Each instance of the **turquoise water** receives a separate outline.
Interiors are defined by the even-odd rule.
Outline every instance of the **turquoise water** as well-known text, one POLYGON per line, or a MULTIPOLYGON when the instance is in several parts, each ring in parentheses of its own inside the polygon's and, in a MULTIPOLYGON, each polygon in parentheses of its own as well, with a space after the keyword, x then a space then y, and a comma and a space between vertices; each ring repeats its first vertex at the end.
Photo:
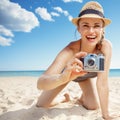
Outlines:
POLYGON ((110 69, 110 71, 109 76, 112 77, 120 77, 120 69, 110 69))
POLYGON ((0 77, 6 77, 19 76, 31 76, 38 77, 45 71, 43 70, 39 71, 0 71, 0 77))
MULTIPOLYGON (((44 71, 45 70, 41 70, 39 71, 0 71, 0 77, 6 77, 19 76, 32 76, 39 77, 44 71)), ((109 76, 112 77, 120 77, 120 69, 111 69, 110 72, 109 76)))

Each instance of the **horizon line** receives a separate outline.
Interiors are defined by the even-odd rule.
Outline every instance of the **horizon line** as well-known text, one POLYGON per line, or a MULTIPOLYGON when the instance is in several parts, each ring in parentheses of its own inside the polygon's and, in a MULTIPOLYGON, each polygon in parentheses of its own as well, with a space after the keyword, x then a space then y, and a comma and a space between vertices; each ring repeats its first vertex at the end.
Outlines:
MULTIPOLYGON (((25 71, 30 71, 28 72, 33 71, 45 71, 47 69, 38 69, 40 70, 36 69, 31 70, 33 69, 26 70, 28 69, 24 70, 0 70, 0 72, 10 72, 10 71, 12 72, 16 71, 20 72, 25 71)), ((110 70, 114 70, 117 69, 115 70, 119 69, 120 69, 120 68, 110 68, 110 70)))

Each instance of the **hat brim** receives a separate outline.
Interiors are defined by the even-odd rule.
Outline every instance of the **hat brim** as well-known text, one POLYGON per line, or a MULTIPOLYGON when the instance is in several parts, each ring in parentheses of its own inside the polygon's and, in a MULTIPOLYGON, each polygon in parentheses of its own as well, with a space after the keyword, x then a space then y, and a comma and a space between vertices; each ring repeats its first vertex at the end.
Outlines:
POLYGON ((103 18, 97 15, 93 14, 88 14, 84 15, 80 17, 74 18, 72 19, 72 23, 76 25, 77 27, 78 25, 78 20, 82 18, 93 18, 100 19, 104 21, 104 27, 110 24, 111 22, 111 20, 107 18, 103 18))

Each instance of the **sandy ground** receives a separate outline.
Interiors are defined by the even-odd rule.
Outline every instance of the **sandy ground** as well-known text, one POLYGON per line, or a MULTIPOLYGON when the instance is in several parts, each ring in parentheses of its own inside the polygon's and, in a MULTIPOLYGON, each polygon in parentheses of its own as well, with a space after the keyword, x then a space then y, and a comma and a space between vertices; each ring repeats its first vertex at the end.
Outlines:
MULTIPOLYGON (((69 102, 65 103, 61 103, 54 107, 48 109, 42 108, 37 108, 36 106, 36 102, 39 95, 40 95, 42 91, 37 90, 36 85, 38 77, 0 77, 0 120, 102 120, 100 110, 87 110, 82 106, 74 103, 74 101, 69 102)), ((112 114, 120 114, 120 78, 115 77, 117 78, 115 78, 109 78, 110 92, 110 100, 109 98, 110 103, 109 107, 112 114)), ((66 88, 62 91, 58 97, 58 99, 63 96, 63 94, 67 92, 68 93, 70 94, 71 98, 78 97, 81 95, 81 90, 78 85, 78 84, 74 82, 70 82, 66 88)), ((120 116, 119 118, 114 119, 116 120, 120 120, 120 116)))

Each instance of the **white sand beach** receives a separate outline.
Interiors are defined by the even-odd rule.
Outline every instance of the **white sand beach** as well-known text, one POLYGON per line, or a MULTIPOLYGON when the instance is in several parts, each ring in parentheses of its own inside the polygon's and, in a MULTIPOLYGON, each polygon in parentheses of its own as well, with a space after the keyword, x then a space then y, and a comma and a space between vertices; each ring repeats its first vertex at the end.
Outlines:
MULTIPOLYGON (((0 77, 0 120, 102 120, 100 112, 100 110, 86 110, 85 108, 78 104, 73 102, 73 101, 65 103, 61 103, 58 105, 52 108, 47 109, 43 108, 37 108, 36 106, 36 102, 38 97, 41 93, 42 91, 37 90, 36 85, 38 77, 0 77)), ((120 78, 116 77, 117 78, 109 78, 110 92, 110 100, 109 98, 110 103, 110 105, 109 103, 111 113, 116 114, 120 114, 120 78)), ((69 93, 71 97, 71 98, 78 97, 81 95, 81 91, 77 83, 73 82, 70 82, 66 88, 62 91, 58 97, 58 99, 65 93, 69 93)), ((120 116, 119 118, 114 119, 116 120, 120 120, 120 116)))

